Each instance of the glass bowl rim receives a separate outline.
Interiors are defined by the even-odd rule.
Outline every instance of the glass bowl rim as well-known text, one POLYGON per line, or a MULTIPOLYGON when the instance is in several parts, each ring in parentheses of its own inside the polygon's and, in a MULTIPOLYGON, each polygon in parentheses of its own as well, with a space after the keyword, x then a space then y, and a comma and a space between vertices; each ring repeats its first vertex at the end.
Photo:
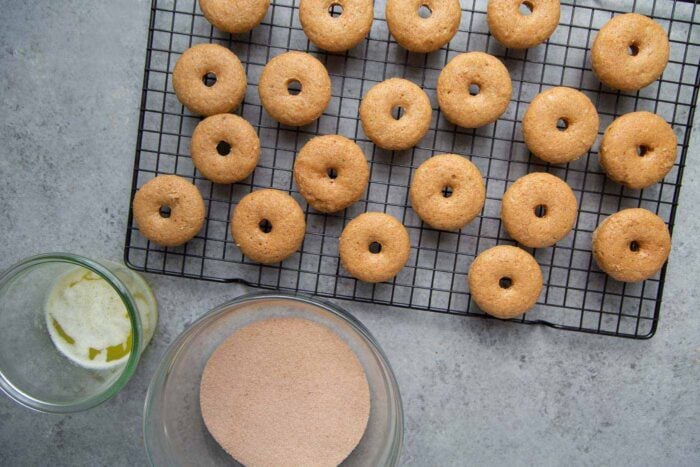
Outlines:
POLYGON ((383 370, 383 375, 394 401, 394 436, 391 442, 392 446, 386 465, 393 466, 397 465, 403 447, 404 427, 404 417, 402 401, 399 387, 392 368, 386 355, 376 340, 362 323, 348 312, 336 305, 302 293, 287 293, 275 291, 276 292, 257 292, 247 293, 218 305, 198 318, 184 329, 167 348, 160 361, 149 384, 145 398, 142 428, 145 449, 149 465, 156 466, 152 457, 146 433, 152 407, 155 388, 163 385, 178 354, 182 345, 196 327, 201 326, 203 322, 211 320, 227 311, 231 306, 244 304, 264 300, 290 300, 318 307, 344 321, 363 339, 368 343, 383 370))
POLYGON ((20 274, 34 267, 49 263, 68 263, 88 269, 101 277, 114 289, 124 304, 128 314, 133 335, 129 357, 122 368, 118 378, 102 391, 96 394, 67 403, 53 403, 42 400, 28 394, 16 387, 0 368, 0 388, 10 399, 23 406, 39 412, 64 414, 82 411, 92 408, 106 401, 118 393, 134 375, 141 353, 133 350, 140 349, 143 337, 141 319, 134 299, 122 280, 99 262, 77 254, 60 252, 35 255, 21 260, 0 273, 0 289, 20 274))

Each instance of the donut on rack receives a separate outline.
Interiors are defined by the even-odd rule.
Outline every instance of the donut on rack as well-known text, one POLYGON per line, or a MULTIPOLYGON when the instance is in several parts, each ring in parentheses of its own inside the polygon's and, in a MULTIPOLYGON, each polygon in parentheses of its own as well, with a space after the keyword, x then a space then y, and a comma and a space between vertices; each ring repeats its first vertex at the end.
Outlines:
POLYGON ((387 0, 386 7, 386 18, 389 29, 395 40, 403 47, 412 52, 423 53, 431 52, 440 48, 451 40, 458 30, 461 19, 461 9, 459 0, 387 0), (421 8, 425 14, 421 15, 421 8))
POLYGON ((222 46, 215 44, 198 44, 188 49, 178 58, 173 71, 173 87, 179 101, 194 113, 205 116, 230 112, 236 109, 243 99, 246 91, 247 81, 244 69, 240 61, 234 53, 222 46), (209 78, 214 79, 213 84, 209 78))
POLYGON ((192 239, 201 229, 204 223, 205 215, 205 207, 201 194, 195 185, 177 175, 159 175, 145 183, 136 193, 133 202, 133 210, 134 220, 142 235, 159 245, 169 247, 179 246, 192 239))
POLYGON ((306 226, 304 213, 299 205, 290 195, 279 190, 271 189, 263 189, 254 191, 243 197, 234 209, 231 220, 231 233, 235 243, 245 256, 256 262, 265 264, 278 263, 289 257, 301 247, 304 238, 306 226))
POLYGON ((514 318, 524 313, 535 305, 542 289, 543 279, 541 270, 537 262, 531 254, 517 247, 505 245, 499 245, 484 251, 476 257, 469 269, 468 278, 469 291, 473 300, 481 310, 497 318, 506 319, 514 318))
POLYGON ((260 77, 258 88, 259 96, 263 107, 272 118, 283 124, 291 126, 301 126, 309 124, 320 117, 330 101, 331 97, 331 79, 325 67, 318 59, 307 53, 295 51, 290 51, 279 55, 271 59, 265 66, 260 77), (291 85, 297 85, 299 89, 293 89, 291 85))
POLYGON ((625 91, 635 91, 647 86, 659 78, 663 72, 668 62, 670 53, 670 46, 666 31, 655 21, 645 16, 634 13, 630 13, 615 16, 602 27, 595 38, 591 51, 591 57, 592 69, 601 82, 614 89, 625 91))

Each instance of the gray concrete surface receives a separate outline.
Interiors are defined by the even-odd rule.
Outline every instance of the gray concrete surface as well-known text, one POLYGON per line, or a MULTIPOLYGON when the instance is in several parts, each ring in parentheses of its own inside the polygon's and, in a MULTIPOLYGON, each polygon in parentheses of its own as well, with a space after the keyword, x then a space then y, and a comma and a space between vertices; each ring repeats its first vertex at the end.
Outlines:
MULTIPOLYGON (((700 132, 696 131, 689 156, 659 332, 653 340, 640 342, 397 309, 341 303, 365 323, 386 350, 400 383, 407 417, 403 465, 700 465, 700 315, 697 285, 700 271, 699 220, 695 206, 700 200, 700 170, 697 164, 700 132)), ((0 3, 0 270, 31 254, 63 249, 94 257, 121 258, 128 206, 149 8, 149 0, 115 0, 110 2, 48 1, 0 3)), ((0 465, 142 465, 146 463, 141 430, 142 404, 150 376, 169 343, 194 319, 210 308, 245 291, 243 287, 148 275, 161 306, 160 326, 131 383, 115 398, 92 411, 66 416, 33 413, 0 396, 0 465)))

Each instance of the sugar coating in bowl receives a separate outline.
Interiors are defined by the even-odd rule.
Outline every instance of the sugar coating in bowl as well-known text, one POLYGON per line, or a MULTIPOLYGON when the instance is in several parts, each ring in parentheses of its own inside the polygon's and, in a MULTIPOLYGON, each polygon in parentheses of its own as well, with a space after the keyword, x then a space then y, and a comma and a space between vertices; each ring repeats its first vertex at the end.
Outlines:
POLYGON ((225 451, 245 466, 292 465, 335 466, 344 460, 360 442, 368 423, 370 408, 370 390, 364 370, 356 355, 340 337, 326 327, 304 319, 287 317, 266 319, 249 324, 234 333, 215 349, 204 368, 200 389, 200 404, 203 419, 208 430, 225 451))

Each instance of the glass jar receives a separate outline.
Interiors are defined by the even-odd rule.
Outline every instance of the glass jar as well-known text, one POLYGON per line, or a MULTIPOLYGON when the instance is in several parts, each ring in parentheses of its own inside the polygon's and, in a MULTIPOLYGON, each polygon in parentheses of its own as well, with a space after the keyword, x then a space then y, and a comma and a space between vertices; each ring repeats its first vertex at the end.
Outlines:
POLYGON ((140 275, 120 264, 103 260, 98 261, 67 253, 52 253, 30 257, 13 266, 0 275, 0 388, 12 399, 25 406, 42 412, 65 413, 80 411, 96 406, 113 396, 127 383, 134 373, 142 352, 151 339, 157 323, 157 305, 151 289, 140 275), (127 355, 115 365, 104 368, 88 368, 72 361, 55 344, 49 331, 50 321, 47 317, 47 299, 62 278, 81 270, 91 274, 91 278, 104 280, 114 291, 126 310, 130 327, 127 355))

